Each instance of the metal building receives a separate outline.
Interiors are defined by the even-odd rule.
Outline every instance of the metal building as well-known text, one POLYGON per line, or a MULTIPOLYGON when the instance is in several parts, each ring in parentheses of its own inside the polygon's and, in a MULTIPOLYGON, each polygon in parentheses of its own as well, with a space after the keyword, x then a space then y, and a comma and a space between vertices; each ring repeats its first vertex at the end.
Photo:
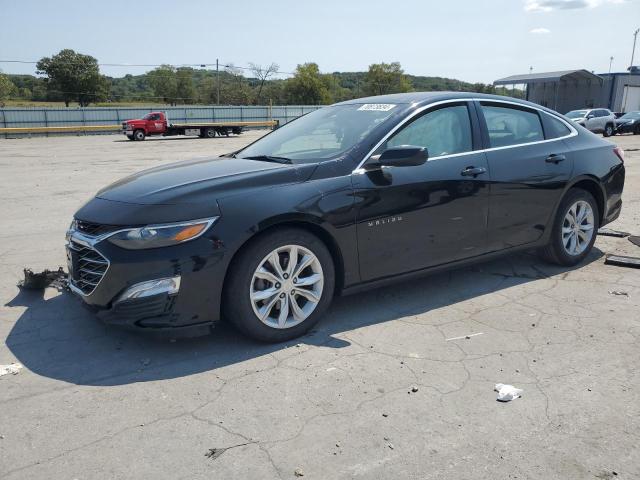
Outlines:
POLYGON ((519 75, 503 78, 495 81, 493 85, 519 87, 524 86, 527 100, 531 101, 550 108, 562 113, 575 109, 588 108, 608 108, 615 112, 624 112, 640 110, 640 70, 635 66, 631 72, 617 73, 595 74, 584 69, 519 75))

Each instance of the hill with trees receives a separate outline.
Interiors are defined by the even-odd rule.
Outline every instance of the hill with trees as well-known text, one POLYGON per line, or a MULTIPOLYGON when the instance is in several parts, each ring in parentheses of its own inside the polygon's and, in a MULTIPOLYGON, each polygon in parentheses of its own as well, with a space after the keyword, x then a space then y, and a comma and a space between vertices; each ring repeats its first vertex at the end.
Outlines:
POLYGON ((115 78, 100 74, 98 61, 93 57, 66 49, 51 57, 45 57, 38 62, 36 75, 22 75, 0 74, 0 102, 7 101, 24 103, 35 102, 64 102, 68 107, 72 102, 80 105, 117 103, 250 105, 327 104, 365 96, 412 91, 442 91, 447 90, 505 94, 505 89, 481 83, 471 83, 443 77, 414 76, 406 74, 398 62, 371 64, 367 72, 343 72, 321 73, 319 66, 312 62, 298 65, 293 75, 286 79, 278 78, 278 65, 273 63, 265 67, 253 64, 246 69, 227 64, 219 72, 209 69, 163 65, 141 75, 127 75, 115 78))

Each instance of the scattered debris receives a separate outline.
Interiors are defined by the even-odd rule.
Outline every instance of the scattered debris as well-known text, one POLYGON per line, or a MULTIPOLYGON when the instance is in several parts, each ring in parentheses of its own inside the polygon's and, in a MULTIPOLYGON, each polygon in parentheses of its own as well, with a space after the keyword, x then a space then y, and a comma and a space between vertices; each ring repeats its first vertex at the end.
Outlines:
POLYGON ((415 393, 418 392, 418 387, 414 385, 414 386, 411 387, 411 392, 415 393))
POLYGON ((633 268, 640 268, 640 258, 636 257, 632 257, 624 256, 610 254, 606 256, 604 264, 611 265, 633 268))
POLYGON ((388 414, 386 413, 382 413, 382 416, 386 418, 387 416, 388 418, 388 414))
POLYGON ((60 267, 55 271, 45 269, 43 272, 35 273, 30 269, 26 268, 23 270, 24 274, 24 280, 22 280, 18 283, 18 287, 25 289, 42 290, 49 286, 54 286, 55 288, 62 289, 66 288, 68 274, 60 267))
POLYGON ((233 448, 249 445, 257 443, 256 441, 246 442, 228 447, 218 448, 211 448, 205 453, 205 457, 213 460, 217 458, 224 453, 224 452, 233 448))
POLYGON ((390 443, 387 445, 389 449, 394 450, 394 445, 391 443, 390 443))
POLYGON ((619 296, 629 296, 628 292, 624 291, 610 290, 608 293, 612 295, 619 296))
POLYGON ((228 448, 210 448, 205 455, 206 457, 212 460, 216 459, 218 457, 224 453, 227 449, 228 448))
POLYGON ((630 242, 637 246, 640 246, 640 236, 629 236, 628 239, 630 242))
POLYGON ((450 341, 462 339, 469 339, 472 337, 485 334, 482 332, 478 332, 480 333, 475 333, 463 336, 449 338, 444 341, 450 341))
POLYGON ((598 235, 608 236, 622 238, 627 237, 631 234, 629 233, 615 230, 607 228, 600 228, 598 231, 598 235))
POLYGON ((513 387, 512 385, 507 385, 499 383, 494 386, 494 391, 498 392, 497 401, 506 402, 513 400, 520 397, 524 390, 513 387))
POLYGON ((4 365, 0 365, 0 376, 3 376, 9 374, 13 375, 17 375, 19 372, 23 367, 24 366, 18 363, 10 363, 12 364, 4 365))
POLYGON ((304 473, 302 469, 301 468, 297 468, 294 472, 294 474, 296 477, 300 477, 304 476, 304 473))

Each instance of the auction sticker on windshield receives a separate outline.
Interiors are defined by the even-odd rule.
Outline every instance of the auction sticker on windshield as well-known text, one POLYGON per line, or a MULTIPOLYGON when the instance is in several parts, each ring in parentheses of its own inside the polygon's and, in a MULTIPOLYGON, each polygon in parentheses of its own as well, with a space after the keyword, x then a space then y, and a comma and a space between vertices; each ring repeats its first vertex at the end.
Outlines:
POLYGON ((397 105, 393 104, 363 104, 362 106, 357 109, 360 111, 388 111, 395 107, 397 105))

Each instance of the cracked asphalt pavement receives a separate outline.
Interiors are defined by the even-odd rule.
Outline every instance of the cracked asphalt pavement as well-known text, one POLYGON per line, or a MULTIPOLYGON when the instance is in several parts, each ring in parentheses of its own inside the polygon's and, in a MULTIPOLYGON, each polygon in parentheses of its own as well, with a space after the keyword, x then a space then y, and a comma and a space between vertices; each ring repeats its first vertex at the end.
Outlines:
MULTIPOLYGON (((640 249, 623 238, 599 237, 588 260, 577 268, 565 269, 544 264, 529 252, 337 300, 324 319, 309 335, 286 344, 262 345, 246 339, 228 327, 219 326, 211 336, 195 339, 156 338, 103 326, 70 295, 50 288, 43 292, 20 292, 16 286, 24 266, 38 270, 65 265, 64 233, 75 210, 101 187, 124 175, 162 163, 230 151, 259 136, 257 131, 237 137, 212 139, 156 139, 133 143, 116 136, 85 136, 0 140, 1 225, 0 240, 0 364, 19 363, 25 367, 17 374, 0 377, 0 478, 13 479, 215 478, 226 479, 353 478, 374 479, 636 479, 640 477, 640 313, 640 270, 604 265, 605 252, 640 256, 640 249), (524 396, 509 403, 496 402, 495 382, 524 388, 524 396)), ((640 235, 640 136, 613 137, 626 151, 627 176, 622 216, 610 227, 640 235)))

